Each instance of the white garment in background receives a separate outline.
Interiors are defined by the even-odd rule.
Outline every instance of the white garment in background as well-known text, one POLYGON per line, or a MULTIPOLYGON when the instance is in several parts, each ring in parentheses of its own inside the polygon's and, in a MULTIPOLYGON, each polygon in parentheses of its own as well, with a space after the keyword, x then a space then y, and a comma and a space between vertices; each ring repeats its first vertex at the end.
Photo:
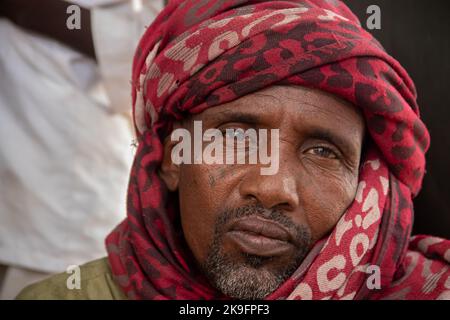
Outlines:
MULTIPOLYGON (((144 31, 144 27, 132 12, 129 2, 111 5, 103 8, 94 6, 97 1, 90 1, 92 11, 91 15, 94 43, 100 67, 91 59, 50 39, 30 33, 17 27, 5 19, 0 19, 0 264, 17 266, 43 272, 64 272, 69 265, 79 264, 105 255, 104 238, 125 215, 126 190, 133 152, 130 146, 132 139, 129 120, 124 114, 130 111, 130 92, 131 64, 139 30, 144 31)), ((152 1, 155 7, 162 8, 162 1, 152 1)), ((147 17, 154 12, 146 11, 147 17)))

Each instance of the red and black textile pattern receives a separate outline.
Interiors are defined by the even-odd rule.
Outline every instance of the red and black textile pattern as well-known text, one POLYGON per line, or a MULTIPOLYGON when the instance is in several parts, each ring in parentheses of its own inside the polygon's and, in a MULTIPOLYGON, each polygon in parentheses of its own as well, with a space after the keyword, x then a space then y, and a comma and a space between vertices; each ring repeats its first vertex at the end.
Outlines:
POLYGON ((220 0, 175 1, 170 2, 144 34, 136 51, 132 75, 133 116, 139 144, 130 176, 126 219, 109 235, 106 241, 111 267, 116 279, 128 297, 138 299, 213 299, 226 298, 211 287, 196 270, 182 238, 176 194, 169 193, 157 172, 163 156, 162 141, 170 132, 173 121, 235 99, 272 85, 297 85, 320 89, 340 97, 360 107, 365 117, 372 144, 363 160, 357 195, 330 235, 318 242, 295 274, 266 299, 360 299, 364 298, 419 299, 450 298, 449 241, 432 237, 421 236, 410 239, 413 211, 412 198, 419 193, 425 169, 425 154, 429 146, 429 134, 419 115, 414 84, 406 72, 360 24, 358 20, 342 2, 335 0, 272 1, 220 0), (368 269, 378 265, 381 273, 381 290, 370 290, 367 286, 368 269))

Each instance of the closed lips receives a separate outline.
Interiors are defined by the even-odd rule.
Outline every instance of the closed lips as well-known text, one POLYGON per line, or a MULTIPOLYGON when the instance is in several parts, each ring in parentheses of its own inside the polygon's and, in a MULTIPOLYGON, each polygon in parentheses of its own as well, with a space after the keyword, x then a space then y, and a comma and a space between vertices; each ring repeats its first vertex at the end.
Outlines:
POLYGON ((234 221, 230 226, 226 235, 234 242, 241 251, 251 254, 261 256, 274 256, 283 254, 293 249, 292 238, 289 232, 285 228, 278 224, 269 220, 253 216, 234 221))
POLYGON ((251 217, 238 220, 231 225, 230 231, 240 231, 252 233, 269 238, 275 239, 283 241, 289 241, 290 237, 288 231, 276 223, 269 220, 264 219, 255 217, 251 217))

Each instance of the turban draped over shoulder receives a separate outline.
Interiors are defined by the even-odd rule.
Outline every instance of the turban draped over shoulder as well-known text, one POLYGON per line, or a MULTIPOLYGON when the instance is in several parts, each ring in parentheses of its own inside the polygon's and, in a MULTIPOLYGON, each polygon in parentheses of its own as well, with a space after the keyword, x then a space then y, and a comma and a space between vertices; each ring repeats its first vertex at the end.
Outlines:
POLYGON ((142 38, 135 54, 132 79, 133 114, 138 143, 129 183, 126 219, 105 239, 113 276, 130 299, 220 299, 226 297, 210 286, 195 268, 180 229, 177 193, 169 192, 157 172, 163 156, 163 140, 170 132, 174 121, 273 85, 297 85, 323 90, 348 101, 361 108, 372 142, 362 161, 357 192, 354 200, 330 234, 316 244, 294 274, 266 299, 450 299, 450 242, 436 237, 410 236, 413 217, 412 198, 419 193, 425 169, 425 153, 429 146, 429 133, 419 117, 414 84, 406 72, 360 24, 358 20, 344 4, 335 0, 265 1, 231 0, 203 0, 181 1, 172 1, 148 28, 142 38), (376 271, 373 266, 380 267, 381 289, 370 290, 366 279, 376 271))

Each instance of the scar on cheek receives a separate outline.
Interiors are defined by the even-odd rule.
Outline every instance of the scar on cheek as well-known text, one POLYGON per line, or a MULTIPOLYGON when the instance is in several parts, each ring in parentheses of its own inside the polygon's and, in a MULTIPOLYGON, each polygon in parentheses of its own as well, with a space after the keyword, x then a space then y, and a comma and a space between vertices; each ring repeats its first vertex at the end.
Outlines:
POLYGON ((217 180, 223 179, 226 175, 231 175, 234 173, 234 169, 233 166, 225 166, 227 167, 222 167, 218 169, 213 173, 210 170, 208 174, 208 179, 210 187, 214 187, 216 184, 217 180))
POLYGON ((210 174, 208 174, 209 183, 210 187, 214 187, 215 185, 216 180, 214 176, 210 174))

